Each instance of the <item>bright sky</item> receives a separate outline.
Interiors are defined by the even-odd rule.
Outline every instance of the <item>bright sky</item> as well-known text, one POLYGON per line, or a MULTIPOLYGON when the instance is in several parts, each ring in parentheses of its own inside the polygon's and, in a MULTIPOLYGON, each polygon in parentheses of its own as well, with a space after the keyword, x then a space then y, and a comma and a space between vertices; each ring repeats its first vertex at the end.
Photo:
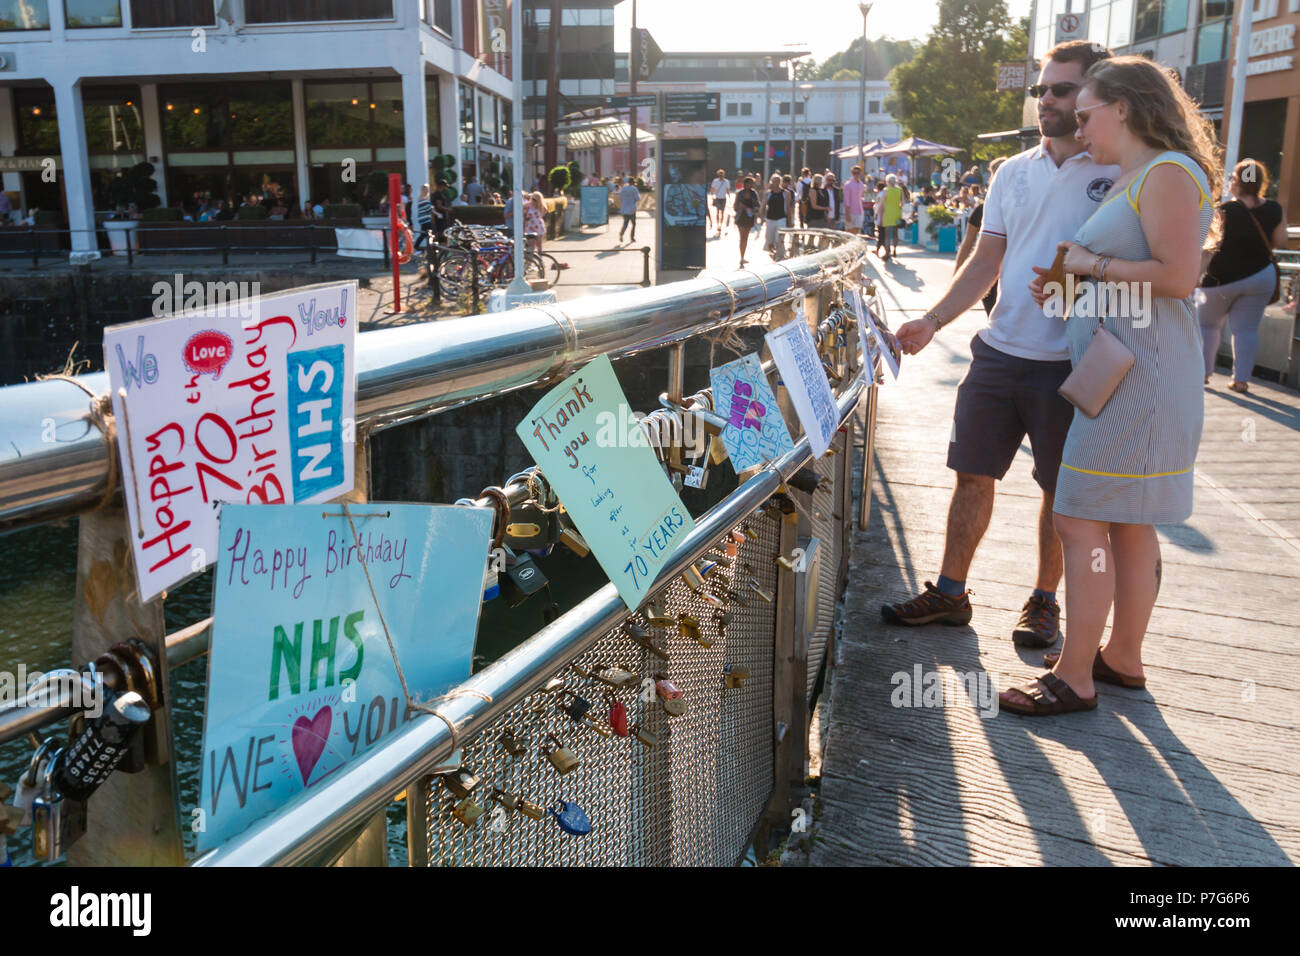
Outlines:
MULTIPOLYGON (((862 17, 856 0, 641 0, 637 4, 637 26, 649 29, 659 47, 667 52, 780 50, 789 43, 810 51, 818 62, 846 48, 853 38, 861 35, 862 17)), ((937 18, 938 0, 875 0, 867 20, 869 37, 922 40, 937 18)), ((615 50, 628 51, 633 2, 625 0, 615 8, 615 50)), ((1031 0, 1007 0, 1012 18, 1028 15, 1031 0)))

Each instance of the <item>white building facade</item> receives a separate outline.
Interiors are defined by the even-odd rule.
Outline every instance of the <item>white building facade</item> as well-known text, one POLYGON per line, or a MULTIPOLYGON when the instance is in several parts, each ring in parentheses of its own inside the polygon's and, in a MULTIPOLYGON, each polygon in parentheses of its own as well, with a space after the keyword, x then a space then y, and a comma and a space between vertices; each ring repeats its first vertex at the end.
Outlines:
POLYGON ((399 174, 416 189, 430 179, 431 158, 453 155, 460 186, 466 173, 503 173, 510 146, 511 90, 507 57, 482 51, 480 20, 507 9, 501 0, 0 0, 0 186, 21 205, 61 211, 75 251, 94 251, 96 211, 105 212, 106 184, 121 170, 147 159, 164 206, 200 195, 232 201, 275 180, 298 209, 308 200, 360 201, 367 174, 380 170, 399 174))

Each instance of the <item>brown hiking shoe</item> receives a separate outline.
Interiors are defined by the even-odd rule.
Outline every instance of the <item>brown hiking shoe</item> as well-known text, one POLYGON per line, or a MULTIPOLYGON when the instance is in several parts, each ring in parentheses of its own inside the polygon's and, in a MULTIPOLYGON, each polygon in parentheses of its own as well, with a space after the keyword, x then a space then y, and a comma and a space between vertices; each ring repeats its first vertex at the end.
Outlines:
POLYGON ((966 624, 970 622, 972 614, 968 590, 958 597, 951 597, 942 593, 931 582, 925 581, 925 592, 912 600, 892 605, 883 605, 880 612, 887 623, 910 626, 917 626, 931 623, 966 624))
POLYGON ((1014 643, 1019 646, 1038 648, 1051 647, 1061 636, 1059 627, 1060 613, 1059 604, 1054 600, 1032 594, 1025 604, 1018 624, 1012 635, 1014 643))

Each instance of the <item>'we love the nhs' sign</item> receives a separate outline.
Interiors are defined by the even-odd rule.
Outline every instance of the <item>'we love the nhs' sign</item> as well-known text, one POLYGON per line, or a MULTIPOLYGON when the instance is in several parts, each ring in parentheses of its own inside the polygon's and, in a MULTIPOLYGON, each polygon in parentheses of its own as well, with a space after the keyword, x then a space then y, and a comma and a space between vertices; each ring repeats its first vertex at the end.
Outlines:
POLYGON ((215 562, 218 540, 217 503, 274 504, 322 502, 352 490, 354 483, 355 350, 357 282, 348 280, 187 310, 178 315, 108 327, 104 334, 105 365, 110 379, 124 489, 141 600, 145 602, 215 562))

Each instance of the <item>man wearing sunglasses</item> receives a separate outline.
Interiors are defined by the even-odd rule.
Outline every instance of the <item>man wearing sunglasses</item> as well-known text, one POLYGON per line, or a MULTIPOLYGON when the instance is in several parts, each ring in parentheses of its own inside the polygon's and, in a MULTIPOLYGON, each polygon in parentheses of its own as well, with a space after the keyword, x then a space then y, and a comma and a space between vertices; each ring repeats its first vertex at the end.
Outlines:
POLYGON ((917 354, 941 328, 972 308, 997 280, 999 294, 988 323, 971 341, 972 362, 958 391, 947 461, 958 477, 948 513, 944 554, 939 579, 916 598, 881 608, 888 623, 914 626, 931 623, 966 624, 973 617, 966 582, 973 556, 991 519, 996 481, 1004 477, 1027 434, 1034 457, 1034 476, 1044 495, 1039 516, 1037 581, 1011 637, 1021 647, 1050 647, 1059 637, 1059 605, 1055 593, 1063 572, 1061 547, 1053 526, 1053 500, 1062 451, 1074 409, 1056 392, 1070 371, 1064 322, 1047 314, 1030 296, 1027 284, 1035 276, 1031 267, 1051 265, 1059 242, 1071 238, 1098 207, 1118 172, 1118 167, 1096 165, 1076 138, 1075 100, 1087 68, 1111 54, 1103 47, 1080 40, 1057 45, 1048 54, 1037 84, 1028 91, 1037 99, 1041 144, 1006 160, 990 183, 975 253, 957 270, 947 291, 924 317, 904 324, 896 334, 903 353, 917 354))

